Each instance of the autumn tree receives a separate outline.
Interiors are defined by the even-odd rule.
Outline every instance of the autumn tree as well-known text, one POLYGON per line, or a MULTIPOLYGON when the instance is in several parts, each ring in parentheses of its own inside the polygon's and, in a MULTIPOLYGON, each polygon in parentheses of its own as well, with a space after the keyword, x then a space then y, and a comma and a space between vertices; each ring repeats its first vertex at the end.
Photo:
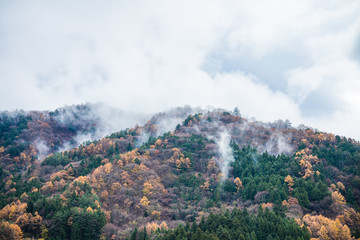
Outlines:
POLYGON ((109 174, 112 170, 112 163, 108 163, 104 165, 104 170, 105 174, 109 174))
POLYGON ((345 209, 343 214, 342 215, 338 215, 337 218, 342 224, 349 226, 349 228, 359 235, 360 231, 360 213, 355 211, 353 208, 348 208, 350 209, 345 209))
POLYGON ((4 146, 1 146, 0 149, 0 154, 2 154, 5 150, 4 146))
POLYGON ((344 205, 342 204, 346 204, 346 202, 345 197, 340 193, 341 192, 335 191, 331 194, 332 199, 334 202, 335 203, 340 204, 344 205))
POLYGON ((178 148, 173 148, 172 150, 174 151, 173 155, 169 161, 175 163, 177 171, 186 171, 190 169, 191 167, 191 162, 189 158, 184 156, 178 148))
POLYGON ((34 216, 30 213, 25 213, 19 216, 16 221, 15 223, 22 229, 24 233, 29 233, 33 235, 39 235, 40 233, 40 228, 42 224, 42 217, 37 213, 39 212, 35 212, 34 216))
POLYGON ((6 220, 10 221, 15 222, 18 217, 26 212, 27 207, 27 203, 23 203, 18 200, 18 201, 12 203, 5 206, 0 212, 0 219, 6 220))
POLYGON ((13 240, 17 240, 22 239, 23 234, 20 228, 17 224, 6 222, 8 221, 2 221, 4 222, 0 222, 0 239, 13 240))
POLYGON ((321 240, 331 240, 329 234, 329 233, 325 226, 321 226, 320 231, 318 233, 321 240))
POLYGON ((45 227, 47 226, 42 225, 41 228, 41 238, 45 239, 46 240, 48 238, 49 232, 47 228, 45 227))
POLYGON ((336 183, 338 184, 336 184, 339 190, 340 190, 344 191, 345 189, 345 185, 344 187, 343 183, 339 182, 336 183))
POLYGON ((180 159, 177 159, 175 163, 176 165, 177 170, 180 171, 186 171, 191 168, 191 163, 190 159, 186 157, 187 158, 183 157, 180 157, 180 159))
POLYGON ((200 186, 201 188, 202 189, 207 191, 208 189, 209 191, 210 186, 210 182, 209 178, 206 178, 204 183, 200 186))
POLYGON ((155 147, 160 148, 162 146, 163 142, 161 139, 157 139, 159 140, 156 140, 155 145, 155 147))
POLYGON ((144 197, 140 200, 140 204, 145 207, 149 206, 150 202, 146 196, 142 196, 144 197))
POLYGON ((153 210, 155 211, 152 211, 151 215, 153 219, 158 220, 159 220, 161 216, 161 212, 159 211, 153 210))
POLYGON ((147 182, 144 183, 143 194, 146 196, 152 194, 151 190, 152 190, 153 187, 151 183, 147 182))
POLYGON ((316 164, 320 162, 320 161, 317 156, 313 156, 311 153, 311 151, 309 148, 305 148, 295 154, 295 159, 299 161, 299 165, 300 165, 302 171, 299 173, 304 176, 302 177, 305 179, 313 176, 314 175, 313 164, 316 164))
POLYGON ((334 191, 333 193, 332 191, 331 197, 333 201, 333 204, 331 206, 333 211, 339 213, 341 213, 344 208, 346 204, 346 201, 344 196, 338 191, 334 191))
POLYGON ((316 215, 312 216, 308 214, 307 214, 303 217, 302 221, 310 228, 311 236, 316 238, 320 237, 320 239, 327 239, 344 240, 348 240, 353 239, 351 236, 349 227, 348 226, 341 223, 339 219, 333 220, 328 218, 321 215, 316 215))
POLYGON ((289 175, 285 178, 284 182, 285 180, 285 183, 287 183, 289 193, 291 193, 293 190, 293 188, 292 188, 294 184, 294 182, 293 178, 289 175))
POLYGON ((216 171, 214 170, 218 169, 216 163, 214 156, 211 160, 209 160, 207 167, 207 169, 211 172, 216 171))
POLYGON ((117 191, 121 188, 121 184, 117 182, 116 182, 112 184, 111 187, 112 192, 116 192, 117 191))
POLYGON ((163 221, 160 225, 159 228, 164 231, 168 230, 168 224, 167 226, 166 222, 163 221))
POLYGON ((241 191, 240 190, 244 188, 242 182, 239 177, 236 177, 234 181, 234 182, 236 186, 237 192, 241 191))

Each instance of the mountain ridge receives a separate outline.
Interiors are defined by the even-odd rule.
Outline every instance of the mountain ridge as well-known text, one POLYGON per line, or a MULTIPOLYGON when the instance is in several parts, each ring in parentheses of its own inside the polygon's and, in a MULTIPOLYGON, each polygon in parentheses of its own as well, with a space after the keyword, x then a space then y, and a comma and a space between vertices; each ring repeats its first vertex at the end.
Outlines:
MULTIPOLYGON (((87 106, 74 107, 80 113, 70 115, 74 121, 56 121, 56 116, 62 110, 47 113, 33 113, 30 120, 21 116, 8 128, 2 126, 2 130, 22 129, 16 132, 11 143, 4 147, 2 138, 1 162, 2 166, 1 219, 14 224, 20 216, 31 214, 32 218, 39 216, 44 220, 34 231, 19 224, 25 235, 40 236, 46 227, 50 237, 72 238, 72 234, 78 233, 85 239, 82 227, 64 224, 71 218, 92 220, 98 222, 102 229, 94 229, 93 236, 120 239, 128 237, 134 228, 145 226, 148 233, 152 230, 175 227, 180 223, 199 221, 211 213, 219 213, 236 208, 248 209, 249 213, 257 213, 260 206, 293 219, 298 219, 300 225, 304 223, 313 237, 318 237, 321 231, 312 224, 322 216, 330 223, 339 218, 343 219, 337 229, 348 237, 345 226, 349 225, 352 235, 358 237, 360 220, 358 215, 360 171, 359 166, 360 146, 358 142, 305 127, 293 128, 288 120, 266 123, 245 120, 237 109, 233 112, 219 110, 199 112, 187 107, 155 115, 143 124, 111 134, 98 140, 88 141, 75 148, 64 149, 65 143, 75 139, 78 135, 95 134, 98 118, 86 118, 87 106), (50 146, 49 155, 40 157, 38 148, 31 145, 37 141, 35 133, 45 136, 46 146, 50 146), (27 205, 26 210, 19 212, 17 217, 10 218, 11 204, 18 206, 27 205), (29 141, 29 145, 20 147, 23 142, 22 137, 29 141), (58 152, 62 147, 64 151, 58 152)), ((326 229, 330 237, 330 229, 326 229)))

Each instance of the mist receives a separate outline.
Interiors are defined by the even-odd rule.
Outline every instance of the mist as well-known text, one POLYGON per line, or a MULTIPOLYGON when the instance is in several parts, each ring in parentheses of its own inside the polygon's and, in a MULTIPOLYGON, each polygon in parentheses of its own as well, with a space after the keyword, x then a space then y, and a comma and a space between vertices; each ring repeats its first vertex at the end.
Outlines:
POLYGON ((45 141, 41 139, 36 139, 38 140, 34 141, 34 144, 37 151, 37 157, 40 162, 44 160, 51 152, 50 148, 49 147, 45 141))
POLYGON ((148 141, 150 137, 157 137, 162 135, 168 132, 174 131, 177 125, 182 123, 186 117, 191 114, 204 112, 205 110, 198 107, 193 107, 186 105, 187 106, 172 108, 167 110, 153 115, 150 120, 146 122, 144 128, 142 128, 140 136, 137 139, 135 146, 139 147, 148 141), (152 128, 154 125, 155 129, 152 128))
POLYGON ((220 133, 220 137, 216 143, 217 143, 218 148, 220 155, 220 159, 218 159, 218 161, 221 171, 223 180, 227 178, 228 176, 229 169, 230 165, 230 163, 234 161, 233 152, 231 147, 230 146, 231 135, 225 130, 224 131, 220 133))
MULTIPOLYGON (((233 151, 230 145, 231 140, 231 136, 227 129, 226 130, 224 127, 220 127, 216 133, 216 136, 212 135, 207 135, 207 137, 210 141, 214 141, 216 143, 217 149, 218 157, 214 158, 221 172, 221 181, 223 181, 228 178, 228 175, 230 167, 230 163, 235 161, 234 160, 233 151)), ((217 124, 215 124, 216 126, 217 128, 217 124)))
POLYGON ((81 128, 85 130, 77 134, 71 141, 64 143, 62 150, 67 150, 81 144, 86 141, 91 141, 100 139, 112 133, 130 128, 137 124, 142 126, 150 116, 149 114, 139 113, 114 108, 102 103, 93 104, 78 105, 68 106, 55 110, 56 114, 54 117, 58 122, 64 126, 72 126, 75 128, 81 128))
POLYGON ((288 155, 293 153, 293 147, 288 143, 287 139, 289 139, 288 137, 283 135, 280 133, 274 133, 273 135, 272 133, 270 140, 266 142, 265 146, 263 147, 262 152, 266 151, 267 152, 273 155, 279 155, 284 154, 288 155))

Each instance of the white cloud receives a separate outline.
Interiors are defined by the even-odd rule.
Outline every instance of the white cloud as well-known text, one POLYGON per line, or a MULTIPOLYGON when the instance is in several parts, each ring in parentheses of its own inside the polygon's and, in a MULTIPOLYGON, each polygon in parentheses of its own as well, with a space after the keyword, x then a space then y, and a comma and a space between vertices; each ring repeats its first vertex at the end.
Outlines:
MULTIPOLYGON (((303 122, 321 129, 360 139, 360 134, 341 126, 344 121, 350 126, 356 126, 359 119, 357 108, 360 101, 359 66, 352 54, 360 28, 360 3, 356 1, 279 1, 212 1, 132 1, 127 3, 119 1, 66 1, 56 2, 32 1, 0 2, 0 52, 1 110, 18 108, 31 109, 52 109, 67 104, 87 102, 103 102, 127 110, 131 109, 149 113, 187 104, 204 107, 212 105, 231 109, 238 105, 243 114, 263 120, 289 119, 296 124, 303 122), (287 53, 290 57, 304 55, 300 64, 283 71, 284 81, 289 85, 281 90, 269 87, 271 79, 259 78, 257 72, 245 68, 234 71, 224 72, 215 67, 211 75, 202 68, 209 54, 226 48, 226 55, 241 55, 242 62, 245 58, 262 60, 278 52, 287 53), (302 106, 310 95, 320 91, 326 95, 331 94, 339 107, 323 116, 304 116, 302 106)), ((223 59, 214 59, 220 64, 223 59)), ((276 68, 276 63, 268 62, 276 68)))

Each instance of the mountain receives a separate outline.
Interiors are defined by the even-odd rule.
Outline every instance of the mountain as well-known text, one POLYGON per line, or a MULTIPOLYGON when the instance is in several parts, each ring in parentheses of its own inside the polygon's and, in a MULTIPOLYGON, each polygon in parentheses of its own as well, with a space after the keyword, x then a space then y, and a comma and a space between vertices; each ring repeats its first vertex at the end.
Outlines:
POLYGON ((270 123, 249 120, 241 116, 238 108, 232 112, 220 109, 203 110, 189 107, 177 108, 151 116, 125 112, 103 106, 86 104, 61 108, 52 112, 31 111, 3 112, 0 116, 0 187, 0 236, 5 239, 18 239, 22 236, 49 239, 267 239, 352 239, 360 237, 360 143, 354 140, 302 126, 294 128, 289 121, 280 120, 270 123))

